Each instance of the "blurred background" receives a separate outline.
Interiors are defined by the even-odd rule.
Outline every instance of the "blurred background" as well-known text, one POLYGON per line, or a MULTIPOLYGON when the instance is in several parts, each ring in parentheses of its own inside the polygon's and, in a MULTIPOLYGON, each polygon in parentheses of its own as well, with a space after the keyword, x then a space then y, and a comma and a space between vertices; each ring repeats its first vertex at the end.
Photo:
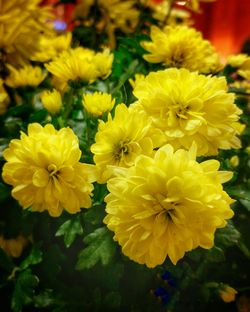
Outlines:
MULTIPOLYGON (((250 0, 215 0, 217 1, 206 3, 200 3, 202 11, 201 13, 191 13, 195 27, 202 32, 204 37, 212 42, 221 56, 222 60, 226 58, 228 55, 238 53, 241 51, 244 44, 247 39, 250 39, 250 0)), ((42 4, 53 4, 58 18, 58 27, 67 28, 71 27, 70 23, 73 10, 78 0, 67 1, 63 0, 64 4, 57 4, 61 2, 57 0, 44 0, 42 4)))

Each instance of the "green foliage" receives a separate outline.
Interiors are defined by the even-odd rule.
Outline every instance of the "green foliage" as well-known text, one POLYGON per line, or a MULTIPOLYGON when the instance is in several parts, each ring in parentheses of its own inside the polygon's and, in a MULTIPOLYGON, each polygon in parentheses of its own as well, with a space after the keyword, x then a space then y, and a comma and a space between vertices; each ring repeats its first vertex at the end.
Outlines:
POLYGON ((76 265, 76 269, 79 270, 88 269, 94 266, 99 261, 101 261, 102 265, 107 265, 111 260, 115 252, 116 247, 113 243, 112 234, 108 231, 106 227, 96 229, 93 233, 88 234, 84 239, 84 243, 89 245, 82 250, 81 250, 78 257, 78 261, 76 265))
POLYGON ((11 307, 14 312, 21 312, 23 307, 24 306, 32 303, 36 286, 38 285, 39 281, 38 277, 34 275, 30 269, 27 269, 27 270, 20 272, 17 277, 13 294, 12 296, 11 307))
POLYGON ((74 217, 70 220, 68 220, 61 225, 55 235, 59 237, 60 236, 64 236, 64 242, 66 246, 66 247, 70 247, 74 241, 77 235, 81 235, 83 232, 83 231, 80 219, 80 215, 76 215, 78 216, 74 217))

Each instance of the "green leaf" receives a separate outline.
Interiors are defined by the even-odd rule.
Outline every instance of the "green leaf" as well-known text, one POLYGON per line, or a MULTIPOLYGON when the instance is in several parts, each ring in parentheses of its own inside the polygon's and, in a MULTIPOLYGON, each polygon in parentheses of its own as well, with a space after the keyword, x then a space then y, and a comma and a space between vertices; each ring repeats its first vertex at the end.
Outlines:
POLYGON ((103 219, 105 215, 105 205, 103 204, 96 204, 98 205, 94 205, 91 209, 87 210, 84 215, 84 219, 88 222, 94 225, 101 224, 102 224, 103 219))
POLYGON ((228 247, 237 244, 241 236, 240 232, 236 229, 233 223, 229 221, 226 227, 217 230, 216 235, 215 241, 217 246, 228 247))
POLYGON ((37 264, 41 262, 43 254, 39 247, 36 245, 34 245, 30 253, 27 257, 28 258, 24 259, 20 265, 20 269, 24 270, 28 268, 29 266, 37 264))
POLYGON ((230 188, 226 190, 228 191, 227 192, 230 194, 228 195, 241 199, 249 200, 250 202, 250 191, 248 190, 241 189, 237 188, 230 188))
POLYGON ((214 246, 214 247, 207 251, 206 258, 208 261, 213 262, 221 262, 225 260, 225 256, 223 250, 220 248, 216 246, 214 246))
POLYGON ((0 182, 0 201, 2 201, 9 197, 10 195, 10 187, 9 187, 6 185, 0 182))
POLYGON ((17 279, 16 282, 14 291, 12 297, 11 303, 11 307, 13 312, 21 312, 23 307, 24 306, 29 304, 32 302, 35 290, 34 290, 37 285, 38 285, 39 281, 38 277, 32 274, 31 270, 29 269, 24 271, 23 271, 19 274, 17 279))
POLYGON ((51 306, 55 301, 53 291, 52 289, 45 289, 43 292, 38 295, 34 297, 34 306, 37 308, 45 308, 51 306))
POLYGON ((250 200, 244 199, 240 199, 239 201, 249 212, 250 210, 250 200))
POLYGON ((75 239, 77 235, 79 235, 83 234, 83 231, 82 226, 80 220, 80 215, 78 215, 70 220, 68 220, 61 225, 57 231, 55 235, 59 237, 60 236, 64 236, 64 242, 67 248, 71 246, 75 239))
POLYGON ((104 302, 104 306, 108 307, 109 308, 116 309, 120 307, 121 303, 121 296, 119 292, 111 291, 113 292, 108 293, 105 297, 104 302))
POLYGON ((78 257, 78 261, 76 265, 76 270, 81 270, 88 269, 92 267, 100 260, 103 265, 107 265, 110 261, 115 252, 116 247, 111 234, 106 227, 102 227, 97 229, 92 233, 88 235, 84 238, 84 243, 88 244, 89 246, 85 248, 79 253, 78 257))

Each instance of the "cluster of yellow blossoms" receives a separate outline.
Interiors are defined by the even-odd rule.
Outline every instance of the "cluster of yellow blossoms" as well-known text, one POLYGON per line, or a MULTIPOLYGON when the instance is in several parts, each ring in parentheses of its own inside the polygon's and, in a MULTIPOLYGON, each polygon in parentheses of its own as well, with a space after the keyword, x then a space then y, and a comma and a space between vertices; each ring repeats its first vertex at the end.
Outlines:
POLYGON ((42 33, 47 34, 51 34, 51 26, 48 22, 48 20, 52 20, 53 16, 48 7, 38 7, 42 0, 0 0, 0 49, 1 51, 0 60, 13 64, 22 64, 30 59, 31 55, 37 51, 37 42, 42 35, 42 33))
POLYGON ((185 68, 189 69, 191 71, 199 71, 203 73, 208 73, 220 71, 221 67, 219 60, 219 57, 214 48, 209 41, 203 39, 201 33, 194 29, 186 26, 167 26, 162 30, 156 26, 152 26, 150 36, 152 41, 145 41, 141 43, 143 48, 151 54, 145 54, 144 57, 148 62, 157 63, 162 63, 168 67, 185 68))
MULTIPOLYGON (((18 10, 13 9, 18 0, 11 0, 9 5, 0 0, 0 31, 5 30, 5 36, 1 47, 7 60, 8 74, 4 82, 0 79, 0 114, 4 114, 9 100, 3 84, 11 88, 39 86, 51 73, 53 89, 43 91, 40 96, 43 106, 53 115, 58 116, 64 104, 64 91, 68 89, 81 91, 82 109, 88 113, 81 116, 103 118, 99 122, 94 142, 90 148, 95 165, 82 163, 78 139, 71 128, 55 129, 51 123, 43 126, 37 123, 29 124, 27 134, 22 131, 20 139, 13 139, 3 154, 5 161, 2 176, 5 182, 13 186, 12 195, 23 208, 41 212, 47 210, 52 217, 59 217, 64 210, 72 214, 92 206, 93 182, 106 183, 110 194, 105 197, 107 215, 104 220, 110 230, 114 232, 114 239, 121 245, 123 253, 136 262, 152 267, 163 263, 168 256, 175 265, 187 252, 197 247, 210 248, 214 245, 214 234, 217 228, 223 227, 233 215, 230 205, 233 201, 223 190, 222 184, 232 177, 231 173, 219 171, 219 161, 211 160, 198 163, 195 156, 217 155, 220 149, 240 148, 241 144, 238 136, 245 127, 238 122, 242 111, 234 104, 235 95, 227 92, 226 78, 203 74, 215 73, 221 69, 219 58, 211 44, 202 38, 201 34, 194 29, 178 25, 166 26, 162 29, 152 26, 150 35, 152 40, 141 44, 148 53, 143 56, 148 62, 164 64, 168 69, 137 76, 130 81, 136 101, 128 107, 124 104, 116 104, 111 94, 104 92, 93 92, 86 87, 99 79, 106 79, 111 73, 114 56, 108 48, 98 52, 82 47, 71 48, 71 34, 56 36, 52 33, 37 36, 37 48, 33 48, 34 38, 49 17, 47 9, 40 9, 41 15, 35 15, 35 9, 40 0, 19 1, 18 10), (28 49, 30 60, 44 63, 45 68, 21 63, 27 56, 28 49), (19 68, 14 67, 10 57, 17 52, 19 68), (18 22, 14 26, 8 21, 15 16, 18 22), (22 7, 29 16, 19 17, 22 7), (19 32, 20 20, 24 25, 24 30, 19 32), (29 32, 30 40, 25 39, 29 32)), ((128 33, 136 27, 139 16, 138 3, 134 0, 87 0, 80 3, 75 14, 81 13, 85 19, 88 15, 93 4, 97 3, 102 18, 96 24, 97 28, 106 28, 111 40, 116 28, 128 33)), ((239 75, 246 78, 249 74, 249 58, 244 55, 229 59, 228 63, 237 68, 239 75)), ((195 10, 199 9, 199 0, 185 2, 195 10)), ((161 16, 159 11, 155 10, 155 18, 164 21, 165 16, 161 16)), ((152 3, 142 1, 140 5, 151 7, 152 3)), ((169 5, 169 1, 161 1, 163 6, 169 5)))
POLYGON ((111 71, 112 64, 113 60, 113 55, 107 49, 102 52, 98 52, 96 53, 92 50, 80 47, 68 50, 63 52, 57 57, 52 61, 46 65, 47 70, 60 80, 62 83, 64 82, 81 80, 87 83, 91 83, 95 81, 99 77, 103 78, 107 78, 111 71))

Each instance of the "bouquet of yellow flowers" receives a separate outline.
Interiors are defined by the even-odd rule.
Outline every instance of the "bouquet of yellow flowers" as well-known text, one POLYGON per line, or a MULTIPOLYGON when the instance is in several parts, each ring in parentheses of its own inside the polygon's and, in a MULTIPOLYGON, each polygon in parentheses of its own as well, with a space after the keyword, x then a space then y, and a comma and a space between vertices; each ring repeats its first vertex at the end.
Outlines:
POLYGON ((54 28, 54 17, 51 6, 43 7, 40 0, 0 0, 0 144, 1 170, 0 193, 1 208, 0 217, 0 299, 5 311, 50 311, 54 312, 97 311, 203 311, 209 307, 214 311, 222 311, 227 303, 232 307, 239 296, 248 296, 250 245, 248 231, 250 216, 250 149, 249 84, 250 58, 247 54, 231 55, 223 65, 215 48, 191 24, 190 10, 200 11, 199 1, 182 1, 182 9, 176 6, 176 1, 96 0, 80 1, 73 12, 73 32, 57 32, 54 28))

